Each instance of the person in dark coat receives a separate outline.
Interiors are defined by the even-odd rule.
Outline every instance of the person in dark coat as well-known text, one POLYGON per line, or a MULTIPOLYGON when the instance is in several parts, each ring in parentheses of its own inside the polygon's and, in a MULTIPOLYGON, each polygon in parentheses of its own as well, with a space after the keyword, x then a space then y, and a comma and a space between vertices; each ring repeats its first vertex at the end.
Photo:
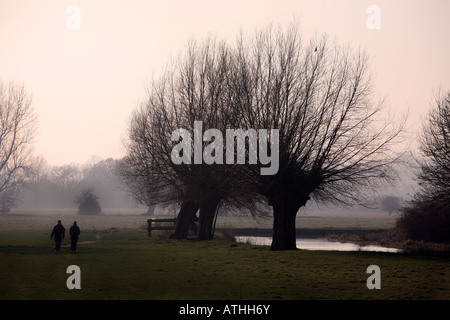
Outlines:
POLYGON ((58 220, 58 224, 54 227, 52 232, 51 235, 51 239, 52 239, 54 235, 55 245, 55 252, 58 253, 60 252, 61 243, 65 236, 65 229, 61 223, 61 220, 58 220))
POLYGON ((80 230, 78 226, 76 221, 74 221, 73 225, 70 229, 69 231, 71 240, 71 252, 74 253, 75 253, 77 244, 78 238, 80 234, 80 230))

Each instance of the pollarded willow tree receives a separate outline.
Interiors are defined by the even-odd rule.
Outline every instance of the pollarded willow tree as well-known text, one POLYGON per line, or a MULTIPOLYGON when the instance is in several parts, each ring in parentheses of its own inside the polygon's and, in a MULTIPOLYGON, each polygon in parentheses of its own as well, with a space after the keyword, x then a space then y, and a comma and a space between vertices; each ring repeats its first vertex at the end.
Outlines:
POLYGON ((211 240, 219 207, 224 205, 229 209, 244 208, 255 214, 262 211, 257 209, 261 198, 241 173, 242 166, 220 164, 219 158, 224 156, 225 144, 219 144, 218 136, 208 135, 211 128, 225 137, 227 128, 234 128, 238 124, 236 114, 233 109, 231 85, 233 65, 232 55, 227 45, 211 38, 200 44, 192 42, 188 45, 186 52, 167 68, 163 76, 149 85, 145 102, 133 115, 126 144, 127 155, 120 163, 117 173, 140 201, 148 204, 176 204, 180 205, 174 237, 186 238, 188 229, 199 209, 198 240, 211 240))
POLYGON ((141 105, 141 107, 133 113, 126 143, 126 156, 120 160, 114 170, 121 182, 138 202, 147 206, 159 205, 163 207, 174 205, 180 206, 174 238, 187 238, 188 230, 200 206, 194 194, 179 176, 180 172, 174 170, 166 149, 170 143, 170 130, 164 126, 163 116, 154 110, 153 103, 149 101, 141 105))
POLYGON ((200 46, 191 45, 184 56, 169 68, 160 80, 151 84, 145 105, 134 116, 130 129, 127 156, 123 163, 132 184, 142 181, 139 192, 156 203, 177 202, 181 205, 178 221, 190 222, 199 207, 200 239, 211 239, 214 218, 220 203, 225 202, 236 208, 246 208, 255 213, 261 208, 262 198, 273 210, 273 233, 272 250, 296 249, 296 214, 311 198, 320 203, 354 204, 363 202, 374 188, 393 179, 395 175, 392 166, 398 157, 391 149, 399 142, 405 121, 396 122, 385 113, 383 102, 372 102, 372 86, 367 57, 363 52, 329 42, 326 38, 313 38, 308 44, 302 41, 295 22, 287 30, 269 28, 257 31, 251 39, 240 37, 235 46, 207 41, 200 46), (232 137, 232 144, 221 140, 226 137, 229 129, 242 129, 241 137, 232 137), (263 173, 269 154, 271 159, 276 160, 275 170, 263 173), (243 164, 238 164, 237 159, 244 154, 243 164), (187 202, 193 210, 183 210, 187 202), (232 161, 228 162, 230 147, 232 161), (200 130, 195 124, 202 121, 200 130), (265 129, 266 135, 259 135, 265 129))
POLYGON ((311 198, 320 203, 332 203, 350 205, 364 202, 375 188, 396 178, 392 166, 398 157, 393 149, 401 140, 406 118, 397 122, 388 115, 383 103, 373 102, 372 85, 367 55, 360 50, 356 52, 349 47, 329 42, 326 37, 314 38, 307 43, 303 42, 295 22, 285 30, 275 30, 271 27, 257 31, 251 39, 241 37, 237 47, 233 103, 239 113, 240 125, 246 128, 279 129, 279 171, 274 175, 261 175, 256 165, 247 175, 273 209, 273 231, 272 250, 287 250, 296 248, 296 214, 311 198))

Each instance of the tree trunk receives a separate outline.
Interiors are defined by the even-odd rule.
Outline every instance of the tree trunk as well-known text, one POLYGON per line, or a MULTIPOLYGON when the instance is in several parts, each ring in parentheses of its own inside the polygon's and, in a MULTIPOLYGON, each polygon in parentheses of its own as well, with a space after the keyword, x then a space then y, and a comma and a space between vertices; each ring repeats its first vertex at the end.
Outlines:
POLYGON ((146 215, 151 216, 155 215, 154 214, 154 211, 156 207, 156 205, 151 205, 149 206, 148 207, 148 211, 147 209, 146 215))
POLYGON ((171 238, 182 239, 187 239, 189 229, 194 221, 195 215, 199 208, 199 206, 196 202, 188 200, 182 203, 180 210, 178 215, 174 233, 171 236, 171 238))
POLYGON ((296 250, 296 229, 295 224, 296 216, 298 209, 289 207, 290 208, 286 208, 283 204, 278 204, 273 206, 274 221, 273 224, 273 234, 272 239, 271 250, 296 250))
POLYGON ((273 212, 274 217, 271 250, 293 250, 297 249, 296 244, 296 216, 299 209, 306 204, 309 198, 308 196, 301 198, 297 198, 295 202, 285 197, 272 202, 273 212))
POLYGON ((216 215, 218 206, 221 200, 213 197, 210 197, 203 202, 200 207, 199 225, 198 228, 197 240, 212 240, 214 232, 213 223, 214 225, 214 219, 216 215))

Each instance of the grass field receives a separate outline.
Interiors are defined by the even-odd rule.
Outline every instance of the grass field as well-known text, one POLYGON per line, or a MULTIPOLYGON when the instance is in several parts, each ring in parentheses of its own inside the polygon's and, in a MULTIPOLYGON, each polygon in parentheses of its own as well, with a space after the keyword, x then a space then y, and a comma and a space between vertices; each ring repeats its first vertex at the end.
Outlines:
MULTIPOLYGON (((95 216, 77 215, 75 210, 32 210, 20 209, 6 215, 0 215, 0 230, 32 230, 51 229, 59 218, 67 225, 76 219, 86 229, 98 229, 102 230, 112 228, 138 228, 145 225, 147 217, 140 215, 146 209, 122 210, 107 210, 104 215, 95 216)), ((349 212, 317 211, 310 211, 306 212, 298 212, 296 224, 297 228, 310 228, 314 229, 318 228, 331 229, 384 229, 391 228, 395 225, 396 216, 377 212, 371 213, 349 212)), ((219 216, 217 223, 217 228, 253 228, 272 229, 272 218, 270 217, 256 220, 245 216, 241 217, 235 216, 219 216)), ((162 217, 175 217, 173 213, 169 212, 157 212, 165 215, 162 217)))
MULTIPOLYGON (((52 249, 53 243, 50 239, 50 232, 57 216, 38 217, 31 215, 27 216, 26 223, 22 221, 25 216, 10 215, 0 217, 0 299, 230 299, 421 299, 450 299, 450 257, 362 252, 305 251, 271 252, 268 247, 237 243, 224 239, 220 234, 212 241, 176 240, 168 239, 167 234, 157 233, 150 239, 141 227, 146 218, 138 215, 130 216, 77 217, 63 216, 68 229, 71 218, 76 218, 82 228, 78 254, 69 254, 69 248, 64 247, 61 254, 55 254, 52 249), (81 290, 69 290, 66 286, 67 275, 66 270, 69 265, 78 265, 81 270, 81 290), (369 290, 365 283, 369 276, 366 272, 368 265, 378 265, 381 270, 381 290, 369 290)), ((237 220, 227 220, 224 225, 230 227, 237 220)), ((67 238, 63 244, 70 244, 67 238)))

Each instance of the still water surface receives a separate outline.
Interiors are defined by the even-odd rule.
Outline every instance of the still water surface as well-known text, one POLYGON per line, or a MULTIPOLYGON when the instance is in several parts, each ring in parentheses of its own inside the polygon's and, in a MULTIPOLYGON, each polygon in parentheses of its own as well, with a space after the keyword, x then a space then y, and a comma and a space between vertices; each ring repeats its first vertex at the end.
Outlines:
MULTIPOLYGON (((313 250, 321 250, 344 251, 363 251, 386 252, 392 252, 394 253, 402 251, 399 249, 393 248, 389 248, 377 245, 367 245, 363 246, 353 243, 348 243, 329 241, 325 239, 297 239, 296 245, 298 249, 313 250)), ((270 247, 272 241, 271 237, 242 236, 236 236, 236 242, 255 244, 253 245, 269 245, 270 247)))

